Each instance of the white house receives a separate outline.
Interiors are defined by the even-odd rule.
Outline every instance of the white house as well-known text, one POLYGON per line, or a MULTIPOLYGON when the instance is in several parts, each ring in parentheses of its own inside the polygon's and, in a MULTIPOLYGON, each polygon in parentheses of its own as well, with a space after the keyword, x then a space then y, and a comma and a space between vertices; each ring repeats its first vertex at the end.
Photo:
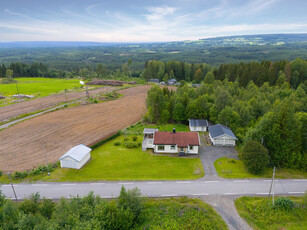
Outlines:
POLYGON ((200 144, 199 134, 196 132, 176 132, 174 128, 173 132, 159 132, 159 131, 154 133, 154 137, 153 148, 155 153, 178 153, 180 156, 185 155, 194 154, 198 154, 198 152, 200 144))
POLYGON ((207 120, 199 119, 189 119, 189 125, 190 131, 194 131, 199 132, 197 131, 203 132, 207 131, 207 129, 209 125, 208 126, 208 122, 207 120))
POLYGON ((70 168, 79 169, 85 164, 89 161, 90 157, 90 153, 92 149, 82 144, 80 144, 72 148, 61 157, 60 160, 61 168, 70 168))
POLYGON ((219 124, 211 126, 208 127, 209 132, 209 136, 211 141, 213 145, 231 146, 235 146, 235 141, 238 140, 234 134, 231 129, 223 125, 219 124))

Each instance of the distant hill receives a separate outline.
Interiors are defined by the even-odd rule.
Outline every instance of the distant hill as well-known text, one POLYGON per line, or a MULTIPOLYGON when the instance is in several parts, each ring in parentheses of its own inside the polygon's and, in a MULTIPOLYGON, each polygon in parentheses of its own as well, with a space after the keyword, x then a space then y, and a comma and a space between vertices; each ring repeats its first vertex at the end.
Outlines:
POLYGON ((291 61, 299 57, 303 59, 307 59, 307 33, 303 34, 280 34, 258 35, 249 35, 209 38, 192 41, 163 42, 157 43, 112 43, 90 42, 58 42, 54 41, 44 42, 0 42, 0 64, 4 64, 8 65, 13 62, 21 62, 26 63, 41 62, 51 67, 62 70, 70 70, 82 68, 95 68, 98 63, 105 63, 110 70, 115 70, 122 67, 122 65, 130 59, 132 60, 132 69, 135 71, 141 71, 144 67, 144 63, 148 60, 172 61, 173 60, 192 63, 206 63, 215 66, 225 63, 236 63, 268 60, 270 61, 287 60, 291 61))
POLYGON ((81 47, 100 46, 108 46, 125 45, 129 43, 113 43, 97 42, 77 41, 33 41, 25 42, 21 41, 23 42, 0 42, 0 48, 30 48, 49 47, 81 47))
POLYGON ((290 43, 307 42, 307 33, 302 34, 273 34, 251 35, 229 36, 210 38, 201 39, 197 40, 185 41, 163 42, 149 43, 121 43, 99 42, 77 41, 44 41, 12 42, 0 42, 0 48, 28 48, 51 47, 77 47, 106 46, 121 46, 140 45, 144 45, 146 46, 150 44, 155 45, 159 44, 168 45, 175 45, 173 44, 182 45, 193 45, 212 46, 219 47, 240 45, 238 46, 263 45, 278 45, 290 43))

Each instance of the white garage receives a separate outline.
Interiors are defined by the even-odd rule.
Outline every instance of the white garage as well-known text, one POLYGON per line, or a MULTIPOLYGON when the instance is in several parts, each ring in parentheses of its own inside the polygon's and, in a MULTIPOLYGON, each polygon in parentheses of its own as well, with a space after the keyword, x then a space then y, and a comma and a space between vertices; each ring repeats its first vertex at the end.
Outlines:
POLYGON ((89 161, 90 157, 90 153, 92 149, 82 144, 80 144, 72 148, 61 157, 60 160, 61 168, 70 168, 79 169, 85 164, 89 161))
POLYGON ((229 146, 235 146, 236 139, 237 140, 238 140, 234 134, 231 129, 223 125, 219 124, 213 126, 209 126, 208 131, 209 129, 209 136, 212 143, 212 145, 229 146))

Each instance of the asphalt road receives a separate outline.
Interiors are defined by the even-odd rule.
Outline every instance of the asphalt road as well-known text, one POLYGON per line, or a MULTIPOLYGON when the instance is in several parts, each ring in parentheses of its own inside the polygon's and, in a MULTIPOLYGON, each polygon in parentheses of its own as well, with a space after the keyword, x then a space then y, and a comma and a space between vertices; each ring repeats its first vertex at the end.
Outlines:
MULTIPOLYGON (((22 199, 28 197, 33 193, 39 192, 42 197, 53 199, 58 199, 62 197, 67 198, 78 196, 85 196, 91 191, 103 198, 112 198, 118 196, 122 185, 129 189, 136 187, 140 189, 143 195, 150 197, 165 197, 188 196, 208 196, 212 195, 217 196, 231 196, 254 195, 268 195, 271 182, 270 180, 258 179, 260 180, 251 180, 203 181, 199 180, 191 181, 157 181, 135 182, 117 182, 83 183, 46 183, 24 184, 15 184, 14 186, 18 199, 22 199)), ((307 180, 279 180, 275 180, 275 195, 302 195, 307 189, 307 180)), ((0 188, 7 198, 15 198, 10 184, 0 186, 2 187, 0 188)))

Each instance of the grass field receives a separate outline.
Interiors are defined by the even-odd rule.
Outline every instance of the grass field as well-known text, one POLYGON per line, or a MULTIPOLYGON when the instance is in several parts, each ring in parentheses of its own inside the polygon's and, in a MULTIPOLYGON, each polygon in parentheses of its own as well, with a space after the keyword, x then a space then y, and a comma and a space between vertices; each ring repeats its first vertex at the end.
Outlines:
MULTIPOLYGON (((153 125, 146 125, 138 123, 122 131, 122 135, 94 149, 91 153, 91 159, 81 170, 69 169, 57 169, 51 173, 51 176, 33 176, 27 177, 27 181, 43 180, 44 181, 88 181, 111 180, 181 180, 196 179, 204 176, 204 173, 201 162, 199 158, 180 158, 176 155, 172 156, 154 155, 151 150, 145 152, 141 151, 142 133, 144 127, 158 127, 153 125), (134 148, 128 148, 124 146, 128 142, 139 146, 134 148), (137 137, 137 140, 133 141, 133 137, 137 137), (121 143, 118 147, 114 143, 121 143)), ((173 125, 169 124, 167 125, 159 126, 159 130, 171 130, 174 126, 178 131, 182 131, 188 129, 186 125, 173 125)), ((7 182, 6 178, 0 178, 0 181, 7 182)))
POLYGON ((260 229, 269 230, 275 230, 286 229, 290 230, 299 229, 307 229, 307 219, 306 198, 300 197, 290 197, 291 200, 294 201, 295 205, 293 209, 288 211, 277 207, 273 207, 272 201, 267 198, 259 197, 242 197, 235 200, 235 204, 239 214, 243 218, 256 230, 260 229))
MULTIPOLYGON (((25 94, 43 97, 66 89, 80 88, 79 80, 77 79, 61 79, 39 78, 17 78, 14 80, 17 80, 18 84, 19 93, 21 94, 25 94)), ((16 85, 15 83, 11 84, 0 84, 0 93, 6 96, 17 94, 17 90, 16 85)))
MULTIPOLYGON (((249 173, 249 172, 242 161, 240 160, 223 157, 218 159, 214 162, 214 165, 216 169, 219 176, 225 178, 243 178, 241 179, 248 178, 271 178, 273 170, 270 168, 262 175, 256 175, 249 173)), ((307 177, 307 172, 301 171, 303 170, 291 169, 278 169, 277 168, 275 177, 281 179, 306 179, 307 177)))
POLYGON ((160 199, 148 199, 145 204, 144 212, 145 222, 139 226, 136 226, 135 229, 200 229, 217 229, 221 230, 224 229, 228 229, 225 223, 219 215, 214 211, 212 207, 205 203, 197 199, 190 199, 183 197, 182 198, 160 199))

